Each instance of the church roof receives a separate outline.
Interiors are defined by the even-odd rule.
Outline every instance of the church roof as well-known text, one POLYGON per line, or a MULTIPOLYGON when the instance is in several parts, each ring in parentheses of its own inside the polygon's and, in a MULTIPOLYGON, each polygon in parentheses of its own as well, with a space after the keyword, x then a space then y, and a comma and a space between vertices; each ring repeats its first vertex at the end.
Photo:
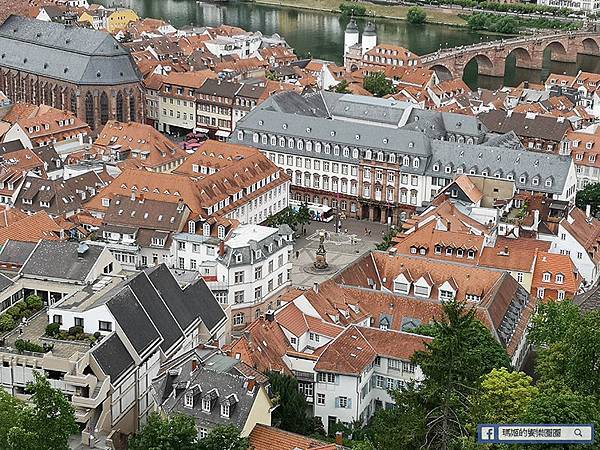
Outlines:
POLYGON ((100 31, 68 26, 58 23, 39 21, 34 19, 12 15, 0 27, 0 66, 61 80, 81 85, 115 85, 140 82, 141 76, 129 52, 114 39, 110 34, 100 31))

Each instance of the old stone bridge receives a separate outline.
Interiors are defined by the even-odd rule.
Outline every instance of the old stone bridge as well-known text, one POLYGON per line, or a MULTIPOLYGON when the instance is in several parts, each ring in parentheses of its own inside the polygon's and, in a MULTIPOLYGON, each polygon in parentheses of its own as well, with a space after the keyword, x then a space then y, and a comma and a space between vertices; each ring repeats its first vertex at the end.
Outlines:
POLYGON ((445 73, 455 77, 462 77, 465 66, 474 59, 476 60, 479 74, 500 77, 504 76, 506 58, 513 53, 516 59, 516 67, 541 70, 545 51, 549 48, 551 60, 562 62, 576 62, 577 54, 600 56, 600 33, 595 31, 567 31, 548 34, 538 34, 493 41, 441 50, 421 56, 421 65, 433 69, 440 73, 445 73))

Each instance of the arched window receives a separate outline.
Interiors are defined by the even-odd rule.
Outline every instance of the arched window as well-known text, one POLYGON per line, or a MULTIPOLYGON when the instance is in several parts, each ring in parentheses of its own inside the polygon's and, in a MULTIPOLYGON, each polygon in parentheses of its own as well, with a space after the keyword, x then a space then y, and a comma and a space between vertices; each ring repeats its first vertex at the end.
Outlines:
POLYGON ((116 117, 117 121, 122 122, 124 122, 124 113, 123 96, 120 90, 117 94, 116 99, 116 117))
POLYGON ((86 95, 85 102, 85 115, 86 121, 90 127, 95 128, 95 123, 94 106, 93 97, 92 95, 89 91, 86 95))
POLYGON ((64 109, 63 108, 63 102, 61 89, 58 85, 55 88, 55 93, 54 98, 55 102, 54 103, 54 107, 60 110, 64 109))
POLYGON ((107 93, 103 92, 102 93, 100 97, 100 121, 102 125, 106 124, 108 120, 109 116, 109 105, 107 93))
POLYGON ((71 92, 70 99, 70 109, 72 112, 77 113, 77 98, 75 93, 73 92, 71 92))
POLYGON ((244 313, 241 312, 236 314, 233 317, 233 325, 240 325, 244 324, 245 320, 244 313))
POLYGON ((136 100, 135 95, 132 94, 129 99, 129 105, 130 121, 136 121, 136 100))

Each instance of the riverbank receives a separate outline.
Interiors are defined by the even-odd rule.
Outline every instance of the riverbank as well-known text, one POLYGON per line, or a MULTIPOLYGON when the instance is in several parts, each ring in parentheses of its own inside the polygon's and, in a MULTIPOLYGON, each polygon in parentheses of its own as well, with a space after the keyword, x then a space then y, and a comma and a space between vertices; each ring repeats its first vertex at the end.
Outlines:
MULTIPOLYGON (((339 6, 342 0, 247 0, 251 3, 261 4, 273 6, 288 7, 319 11, 339 13, 339 6)), ((466 21, 458 15, 465 12, 460 9, 449 9, 437 7, 427 7, 423 6, 427 13, 427 22, 437 24, 457 26, 466 26, 466 21)), ((400 20, 405 20, 410 7, 398 5, 383 5, 366 2, 359 2, 366 7, 368 15, 382 18, 400 20)))

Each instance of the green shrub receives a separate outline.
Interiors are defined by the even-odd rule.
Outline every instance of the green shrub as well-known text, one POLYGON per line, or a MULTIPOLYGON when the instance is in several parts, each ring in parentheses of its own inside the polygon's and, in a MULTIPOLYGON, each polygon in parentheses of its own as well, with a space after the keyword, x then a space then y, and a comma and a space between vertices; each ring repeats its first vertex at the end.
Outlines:
POLYGON ((55 337, 59 334, 60 330, 60 324, 58 323, 51 323, 46 326, 45 334, 51 337, 55 337))
POLYGON ((83 327, 79 326, 74 326, 70 328, 69 329, 69 334, 73 336, 75 336, 83 333, 83 327))
POLYGON ((15 321, 11 315, 7 314, 2 314, 0 317, 0 331, 5 332, 14 329, 15 325, 15 321))
POLYGON ((412 24, 421 24, 426 23, 427 15, 424 9, 419 7, 410 7, 407 13, 407 21, 412 24))
POLYGON ((10 307, 6 312, 8 314, 14 318, 14 319, 18 319, 22 317, 22 304, 23 306, 25 305, 20 302, 10 307))
POLYGON ((17 339, 15 342, 15 346, 20 352, 25 351, 36 352, 41 353, 45 352, 45 348, 37 344, 31 342, 27 340, 17 339))
POLYGON ((352 16, 352 15, 356 17, 361 16, 365 16, 367 11, 365 6, 360 4, 352 3, 341 3, 339 7, 340 12, 344 16, 352 16))
POLYGON ((25 303, 29 309, 37 311, 43 307, 43 302, 42 298, 36 295, 32 294, 33 295, 29 295, 25 300, 25 303))

